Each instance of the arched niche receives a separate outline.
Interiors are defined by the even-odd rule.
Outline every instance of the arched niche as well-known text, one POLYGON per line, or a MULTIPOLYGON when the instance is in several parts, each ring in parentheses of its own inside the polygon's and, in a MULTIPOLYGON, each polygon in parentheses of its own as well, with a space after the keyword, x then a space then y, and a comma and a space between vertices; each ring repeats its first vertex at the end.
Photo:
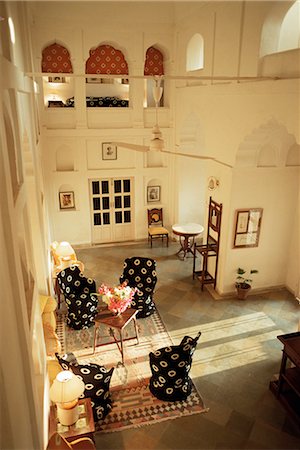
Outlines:
POLYGON ((276 165, 277 158, 276 157, 276 149, 270 144, 266 144, 265 146, 264 144, 260 150, 258 159, 257 163, 257 167, 275 167, 276 165))
POLYGON ((55 42, 45 47, 42 51, 42 60, 41 64, 42 72, 48 75, 43 78, 44 105, 48 107, 59 107, 67 105, 67 100, 74 96, 74 79, 70 77, 56 75, 52 76, 52 74, 63 73, 73 73, 73 70, 70 53, 64 45, 55 42))
POLYGON ((55 42, 45 47, 42 51, 42 59, 41 66, 42 72, 51 73, 73 73, 73 69, 70 54, 66 47, 55 42))
MULTIPOLYGON (((260 50, 260 57, 267 55, 273 54, 280 51, 279 46, 284 44, 282 43, 286 41, 286 25, 290 22, 288 14, 289 10, 295 6, 289 2, 279 1, 281 2, 275 2, 267 15, 262 28, 260 50), (287 20, 286 24, 284 22, 285 16, 287 16, 287 20), (282 44, 279 44, 281 39, 282 44)), ((298 23, 298 30, 294 31, 299 34, 299 21, 298 23)), ((287 34, 294 33, 290 29, 287 34)))
POLYGON ((89 51, 89 57, 86 61, 86 74, 92 75, 86 78, 86 93, 87 97, 114 97, 120 100, 129 100, 129 81, 126 77, 129 73, 128 64, 125 56, 122 50, 116 48, 115 46, 106 43, 100 45, 96 48, 91 48, 89 51), (108 78, 92 77, 95 75, 116 75, 112 78, 108 78))
POLYGON ((162 188, 162 180, 158 178, 152 178, 154 179, 150 179, 147 183, 146 190, 146 203, 149 208, 153 207, 159 204, 163 203, 162 198, 162 193, 163 195, 162 188))
POLYGON ((148 150, 146 154, 146 164, 148 168, 163 167, 163 155, 160 151, 152 150, 148 150))
POLYGON ((74 167, 75 153, 73 149, 66 145, 62 145, 56 152, 56 171, 75 171, 74 167))
POLYGON ((278 48, 278 52, 299 48, 300 44, 300 4, 298 0, 290 8, 287 12, 282 22, 280 30, 278 48))
POLYGON ((286 164, 286 166, 290 167, 297 166, 299 167, 300 165, 300 145, 295 142, 289 149, 287 153, 286 164))
POLYGON ((270 119, 269 121, 254 129, 251 134, 247 135, 241 143, 237 152, 236 157, 235 167, 282 167, 286 165, 287 156, 289 151, 295 142, 295 137, 288 132, 285 126, 281 125, 274 119, 270 119))
MULTIPOLYGON (((162 49, 158 44, 154 44, 147 48, 145 55, 144 68, 144 76, 163 76, 165 73, 164 62, 166 58, 164 49, 162 49)), ((155 85, 154 79, 146 78, 144 84, 144 107, 155 107, 155 101, 153 95, 153 88, 155 85)), ((159 107, 163 107, 165 103, 164 101, 165 95, 165 86, 164 81, 162 78, 160 81, 160 87, 164 89, 159 103, 159 107)))
POLYGON ((202 35, 198 33, 195 33, 188 42, 186 56, 186 71, 192 71, 199 70, 204 68, 204 41, 202 35))
POLYGON ((185 151, 191 153, 200 154, 204 154, 205 148, 205 134, 200 119, 196 113, 191 113, 185 117, 180 128, 179 141, 180 147, 180 151, 184 152, 185 151))

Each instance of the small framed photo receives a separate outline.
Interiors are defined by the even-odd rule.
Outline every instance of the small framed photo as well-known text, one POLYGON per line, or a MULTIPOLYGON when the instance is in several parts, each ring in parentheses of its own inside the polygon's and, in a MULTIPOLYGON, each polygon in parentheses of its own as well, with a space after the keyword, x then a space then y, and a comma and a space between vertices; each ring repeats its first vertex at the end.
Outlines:
POLYGON ((159 202, 160 200, 160 186, 148 186, 147 189, 147 202, 159 202))
POLYGON ((117 146, 116 144, 108 143, 102 143, 102 159, 105 160, 116 160, 117 158, 117 146))
POLYGON ((53 76, 49 77, 51 76, 48 77, 48 82, 51 83, 65 83, 66 81, 65 77, 56 76, 52 77, 53 76))
POLYGON ((68 191, 70 192, 59 192, 59 201, 60 209, 75 209, 74 192, 72 191, 68 191))

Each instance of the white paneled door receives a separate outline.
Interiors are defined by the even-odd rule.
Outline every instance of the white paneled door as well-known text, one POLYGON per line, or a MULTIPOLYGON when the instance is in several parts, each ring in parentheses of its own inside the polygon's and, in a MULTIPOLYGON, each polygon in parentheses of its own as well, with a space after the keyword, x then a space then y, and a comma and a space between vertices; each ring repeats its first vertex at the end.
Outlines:
POLYGON ((133 178, 116 178, 94 179, 90 180, 91 217, 92 229, 92 243, 103 243, 127 241, 134 239, 133 206, 133 187, 134 182, 133 178))

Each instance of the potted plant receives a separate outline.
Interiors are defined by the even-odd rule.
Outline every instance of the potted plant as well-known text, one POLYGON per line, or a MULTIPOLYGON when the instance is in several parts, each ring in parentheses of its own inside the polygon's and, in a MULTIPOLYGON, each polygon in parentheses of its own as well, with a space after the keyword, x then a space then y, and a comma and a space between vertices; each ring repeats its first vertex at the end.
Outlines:
POLYGON ((252 274, 258 273, 258 270, 254 269, 250 269, 249 276, 247 275, 247 271, 239 267, 237 270, 237 275, 236 279, 235 286, 237 290, 237 295, 238 299, 245 299, 248 295, 251 289, 252 285, 252 278, 250 278, 252 274))

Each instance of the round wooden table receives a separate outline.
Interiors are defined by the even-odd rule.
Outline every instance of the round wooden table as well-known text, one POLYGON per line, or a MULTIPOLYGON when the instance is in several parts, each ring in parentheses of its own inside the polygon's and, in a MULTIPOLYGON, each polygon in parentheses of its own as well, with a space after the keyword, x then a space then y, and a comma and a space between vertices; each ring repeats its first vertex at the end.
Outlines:
POLYGON ((193 248, 195 237, 202 233, 204 231, 204 227, 202 225, 195 223, 188 223, 186 224, 176 224, 172 226, 172 230, 174 234, 179 236, 180 243, 181 247, 176 254, 179 255, 183 251, 183 259, 185 259, 186 253, 190 253, 194 254, 193 248))

